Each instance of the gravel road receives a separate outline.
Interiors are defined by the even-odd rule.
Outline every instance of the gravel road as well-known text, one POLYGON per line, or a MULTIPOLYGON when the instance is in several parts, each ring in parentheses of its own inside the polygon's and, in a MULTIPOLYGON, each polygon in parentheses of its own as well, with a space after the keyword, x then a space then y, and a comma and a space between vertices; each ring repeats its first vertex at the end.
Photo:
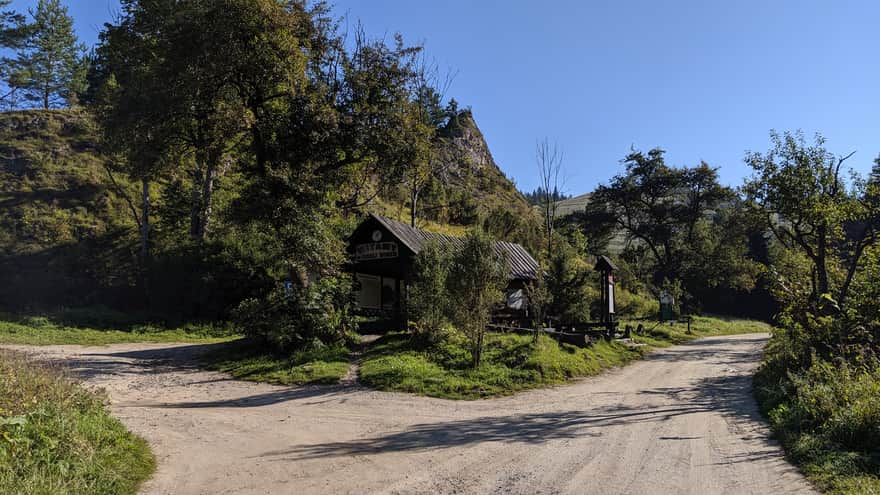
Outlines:
POLYGON ((67 365, 90 386, 106 388, 111 398, 113 414, 152 444, 160 467, 142 491, 148 494, 290 493, 295 494, 381 493, 468 494, 498 493, 649 494, 790 494, 815 493, 770 440, 750 393, 751 379, 767 335, 742 335, 707 339, 653 353, 641 361, 597 377, 554 388, 532 391, 505 398, 470 402, 450 401, 373 391, 354 386, 289 388, 235 381, 222 374, 200 370, 194 364, 206 345, 131 344, 100 347, 56 346, 38 348, 7 346, 67 365))

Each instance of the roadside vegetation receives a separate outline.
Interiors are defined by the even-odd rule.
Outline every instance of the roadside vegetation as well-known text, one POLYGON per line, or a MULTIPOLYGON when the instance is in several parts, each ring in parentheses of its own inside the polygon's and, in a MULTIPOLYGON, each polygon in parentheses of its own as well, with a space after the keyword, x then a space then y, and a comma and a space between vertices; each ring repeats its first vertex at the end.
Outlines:
POLYGON ((779 330, 775 332, 755 381, 756 396, 790 459, 821 489, 834 494, 880 494, 880 284, 880 246, 876 243, 880 224, 880 158, 868 180, 858 179, 851 185, 839 176, 846 157, 836 157, 827 151, 821 138, 810 144, 799 134, 773 135, 773 148, 765 154, 751 154, 749 161, 757 175, 745 186, 752 207, 765 218, 782 217, 788 222, 767 224, 776 237, 770 252, 774 298, 780 303, 779 330))
POLYGON ((591 376, 640 358, 653 349, 689 341, 701 337, 747 333, 770 333, 771 327, 766 323, 743 320, 727 320, 699 317, 691 325, 692 334, 687 334, 687 324, 647 322, 644 334, 633 334, 631 343, 601 340, 587 347, 581 347, 559 342, 544 333, 535 339, 534 335, 490 333, 486 335, 482 364, 474 369, 466 336, 453 333, 435 344, 428 344, 406 332, 388 334, 372 345, 367 352, 360 370, 360 378, 363 383, 382 390, 397 391, 450 399, 475 399, 510 394, 521 390, 543 386, 561 384, 573 378, 591 376))
POLYGON ((267 352, 265 346, 258 346, 246 341, 234 342, 222 349, 209 353, 204 358, 209 369, 228 373, 235 379, 283 385, 336 384, 346 375, 350 367, 348 347, 340 346, 328 347, 306 351, 300 351, 289 354, 267 352))
POLYGON ((139 342, 174 343, 216 343, 230 341, 238 337, 228 324, 191 324, 171 329, 158 325, 129 323, 125 324, 116 324, 99 320, 92 320, 92 326, 67 320, 44 316, 19 316, 0 313, 0 344, 39 345, 102 345, 139 342))
POLYGON ((109 415, 101 395, 84 390, 57 370, 30 361, 19 354, 0 350, 0 493, 19 494, 134 494, 154 470, 155 462, 146 442, 125 429, 121 423, 109 415))

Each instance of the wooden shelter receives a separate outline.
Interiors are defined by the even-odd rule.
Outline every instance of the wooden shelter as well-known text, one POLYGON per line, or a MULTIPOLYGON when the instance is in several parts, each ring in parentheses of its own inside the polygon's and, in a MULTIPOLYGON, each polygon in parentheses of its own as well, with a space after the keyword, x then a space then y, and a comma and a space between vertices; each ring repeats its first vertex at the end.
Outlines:
MULTIPOLYGON (((352 257, 348 269, 355 279, 358 307, 362 314, 381 316, 400 321, 405 309, 407 287, 412 284, 412 264, 414 258, 428 241, 434 241, 443 249, 455 250, 464 245, 464 238, 428 232, 412 227, 407 224, 371 213, 355 230, 349 238, 348 254, 352 257)), ((509 283, 506 292, 507 300, 505 305, 508 311, 524 313, 527 309, 524 287, 529 282, 537 279, 539 264, 520 244, 505 242, 494 242, 494 248, 499 257, 504 257, 507 262, 509 283)))

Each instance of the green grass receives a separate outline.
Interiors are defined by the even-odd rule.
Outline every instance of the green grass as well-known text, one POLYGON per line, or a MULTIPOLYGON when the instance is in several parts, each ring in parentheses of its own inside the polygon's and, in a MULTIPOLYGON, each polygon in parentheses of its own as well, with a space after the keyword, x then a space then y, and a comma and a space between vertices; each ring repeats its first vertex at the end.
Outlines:
POLYGON ((801 370, 792 360, 794 347, 785 330, 779 330, 774 336, 767 348, 764 360, 754 379, 755 395, 776 436, 785 449, 788 458, 801 469, 811 482, 826 493, 844 495, 880 494, 880 362, 876 358, 866 357, 857 364, 841 361, 827 362, 814 354, 809 367, 801 370))
POLYGON ((699 338, 715 336, 731 335, 753 333, 771 333, 773 327, 766 323, 758 321, 727 318, 698 316, 692 318, 690 335, 687 331, 687 325, 683 323, 661 323, 649 321, 645 322, 637 322, 622 321, 621 325, 631 324, 634 328, 640 323, 644 326, 644 333, 633 335, 633 340, 638 343, 646 344, 652 347, 664 347, 684 343, 699 338))
POLYGON ((350 365, 348 358, 349 352, 344 346, 331 347, 310 351, 297 352, 291 356, 281 356, 269 353, 243 340, 232 343, 225 348, 214 352, 205 357, 210 369, 228 373, 237 379, 283 385, 336 384, 348 372, 350 365))
POLYGON ((65 325, 47 317, 15 317, 8 315, 0 315, 0 344, 41 345, 102 345, 133 342, 158 343, 172 342, 179 343, 215 343, 229 341, 239 337, 225 327, 210 325, 189 325, 179 328, 171 329, 150 325, 133 325, 125 330, 114 330, 65 325))
POLYGON ((461 337, 454 337, 448 342, 428 348, 419 348, 406 333, 396 333, 387 335, 375 343, 368 351, 360 370, 361 381, 378 389, 413 393, 441 398, 469 400, 509 394, 526 389, 563 383, 572 378, 595 375, 607 369, 624 365, 654 348, 667 346, 707 336, 770 331, 771 327, 764 323, 740 320, 727 320, 699 317, 692 324, 692 334, 687 334, 687 326, 683 324, 663 325, 647 324, 645 335, 633 335, 633 341, 645 345, 634 348, 615 342, 600 342, 584 348, 561 343, 544 334, 534 343, 532 335, 488 334, 482 366, 475 370, 470 368, 470 355, 461 337))
POLYGON ((155 469, 155 461, 146 442, 126 430, 122 424, 107 413, 102 396, 84 390, 56 370, 30 362, 18 354, 0 351, 0 493, 23 494, 134 494, 155 469))
POLYGON ((454 340, 430 349, 420 350, 412 347, 408 334, 397 333, 385 336, 371 348, 360 369, 361 382, 383 390, 398 391, 451 399, 473 399, 510 394, 520 390, 561 383, 572 377, 593 375, 608 367, 619 366, 640 356, 640 351, 629 349, 622 344, 602 342, 586 349, 559 343, 545 335, 541 335, 536 344, 529 335, 488 335, 482 365, 477 369, 470 369, 470 353, 464 350, 463 342, 454 340))

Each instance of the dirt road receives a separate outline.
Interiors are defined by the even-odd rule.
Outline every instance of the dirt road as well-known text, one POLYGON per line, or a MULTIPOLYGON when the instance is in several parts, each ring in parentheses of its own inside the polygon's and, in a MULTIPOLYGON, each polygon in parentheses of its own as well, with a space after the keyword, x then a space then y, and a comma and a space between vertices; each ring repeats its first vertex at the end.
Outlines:
POLYGON ((381 493, 446 493, 745 494, 814 493, 800 475, 784 460, 778 446, 770 442, 750 394, 751 374, 759 361, 765 334, 707 339, 657 352, 644 360, 602 376, 555 388, 528 392, 506 398, 472 402, 447 401, 347 387, 287 388, 233 381, 222 374, 202 371, 191 365, 201 346, 156 344, 120 345, 89 348, 70 346, 21 348, 47 359, 67 362, 89 385, 107 388, 115 415, 152 444, 160 465, 154 478, 143 489, 148 494, 286 493, 293 494, 381 493))

